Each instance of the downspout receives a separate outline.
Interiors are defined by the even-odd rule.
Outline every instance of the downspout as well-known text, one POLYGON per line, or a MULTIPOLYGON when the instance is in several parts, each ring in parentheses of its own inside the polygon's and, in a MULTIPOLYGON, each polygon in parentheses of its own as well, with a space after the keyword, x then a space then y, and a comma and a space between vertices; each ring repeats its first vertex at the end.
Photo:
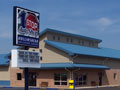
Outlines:
POLYGON ((74 70, 72 72, 72 79, 73 81, 73 76, 74 72, 81 70, 79 69, 81 68, 74 70))
POLYGON ((70 73, 70 80, 72 80, 72 72, 68 69, 66 68, 64 69, 70 73))
MULTIPOLYGON (((71 80, 73 80, 73 73, 76 71, 80 70, 80 68, 77 70, 75 70, 71 71, 71 80)), ((73 58, 71 55, 72 61, 73 64, 74 62, 73 63, 74 59, 79 55, 75 54, 74 53, 73 58)))
POLYGON ((76 58, 78 55, 77 54, 72 57, 71 55, 72 60, 72 64, 75 57, 76 58))

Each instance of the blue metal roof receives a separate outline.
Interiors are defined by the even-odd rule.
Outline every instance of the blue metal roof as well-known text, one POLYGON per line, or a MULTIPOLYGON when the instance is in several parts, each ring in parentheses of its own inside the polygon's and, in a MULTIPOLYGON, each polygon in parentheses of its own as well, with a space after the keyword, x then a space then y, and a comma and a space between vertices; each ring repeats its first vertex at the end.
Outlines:
POLYGON ((8 54, 0 54, 0 66, 5 66, 9 65, 9 61, 8 54))
POLYGON ((57 42, 45 40, 45 44, 46 42, 47 44, 59 49, 69 54, 70 55, 76 55, 74 54, 83 55, 88 55, 93 56, 104 57, 111 58, 120 59, 120 50, 116 50, 108 48, 101 48, 103 47, 98 48, 94 48, 82 46, 78 45, 65 43, 59 42, 57 42))
POLYGON ((76 34, 74 34, 62 31, 51 29, 48 28, 44 30, 45 31, 40 32, 40 36, 47 32, 53 32, 65 35, 77 37, 89 40, 93 40, 97 42, 102 42, 102 40, 90 37, 80 35, 76 34))
POLYGON ((110 69, 108 66, 102 65, 86 64, 80 64, 66 63, 41 63, 40 69, 56 69, 69 68, 84 68, 89 69, 87 68, 92 69, 110 69))

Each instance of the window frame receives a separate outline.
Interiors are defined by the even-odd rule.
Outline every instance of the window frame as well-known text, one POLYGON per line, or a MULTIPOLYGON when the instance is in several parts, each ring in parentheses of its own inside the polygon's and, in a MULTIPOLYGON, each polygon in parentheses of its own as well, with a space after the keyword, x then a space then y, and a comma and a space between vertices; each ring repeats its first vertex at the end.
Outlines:
POLYGON ((41 48, 40 51, 41 54, 43 52, 41 48))
POLYGON ((73 39, 71 37, 70 42, 73 43, 73 39))
POLYGON ((58 39, 59 42, 60 40, 60 36, 59 35, 57 39, 58 39))
POLYGON ((56 36, 54 34, 53 36, 53 40, 56 40, 56 36))
POLYGON ((69 37, 67 37, 66 40, 66 42, 70 43, 69 42, 69 37))
POLYGON ((17 75, 17 80, 22 80, 22 74, 20 73, 16 73, 17 75))
POLYGON ((113 76, 114 80, 117 80, 117 73, 114 73, 113 76))
POLYGON ((57 85, 55 83, 59 83, 59 86, 63 86, 64 85, 64 86, 67 85, 68 85, 67 80, 67 73, 54 73, 54 81, 54 85, 57 85), (60 80, 55 80, 55 74, 59 74, 60 78, 60 80), (66 74, 66 80, 62 80, 63 76, 62 78, 62 74, 66 74), (66 83, 66 84, 62 84, 62 83, 66 83))
POLYGON ((78 84, 75 86, 82 86, 87 85, 87 74, 81 74, 77 75, 77 81, 75 78, 75 84, 78 84), (84 81, 84 76, 86 76, 86 79, 84 81), (81 81, 80 79, 81 77, 81 81), (81 83, 81 84, 80 85, 80 83, 81 83))
POLYGON ((82 46, 86 45, 85 44, 85 43, 82 39, 81 43, 82 41, 82 46))

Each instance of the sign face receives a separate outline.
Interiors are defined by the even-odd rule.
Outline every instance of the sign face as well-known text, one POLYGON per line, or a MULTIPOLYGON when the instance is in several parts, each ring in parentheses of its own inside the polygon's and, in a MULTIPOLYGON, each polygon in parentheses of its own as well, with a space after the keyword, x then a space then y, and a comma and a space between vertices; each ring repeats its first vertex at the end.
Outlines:
POLYGON ((69 89, 75 89, 75 80, 69 80, 69 89))
POLYGON ((14 14, 13 19, 13 45, 25 46, 37 48, 39 47, 39 14, 40 13, 36 12, 22 8, 18 7, 15 6, 13 12, 14 13, 13 16, 14 14))
POLYGON ((12 62, 11 63, 12 67, 26 68, 40 68, 40 53, 39 52, 24 50, 12 50, 12 62))

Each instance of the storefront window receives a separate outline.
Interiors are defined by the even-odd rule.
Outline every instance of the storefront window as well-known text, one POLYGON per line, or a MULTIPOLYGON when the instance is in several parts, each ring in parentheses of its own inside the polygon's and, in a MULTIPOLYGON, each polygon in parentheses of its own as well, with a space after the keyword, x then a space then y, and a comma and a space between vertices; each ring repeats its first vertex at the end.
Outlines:
POLYGON ((80 86, 88 84, 87 83, 87 75, 85 74, 77 74, 75 77, 75 82, 77 86, 80 86))
POLYGON ((67 85, 67 74, 65 73, 55 73, 54 76, 54 84, 57 85, 67 85))
POLYGON ((60 74, 54 74, 54 80, 56 81, 60 81, 60 74))

